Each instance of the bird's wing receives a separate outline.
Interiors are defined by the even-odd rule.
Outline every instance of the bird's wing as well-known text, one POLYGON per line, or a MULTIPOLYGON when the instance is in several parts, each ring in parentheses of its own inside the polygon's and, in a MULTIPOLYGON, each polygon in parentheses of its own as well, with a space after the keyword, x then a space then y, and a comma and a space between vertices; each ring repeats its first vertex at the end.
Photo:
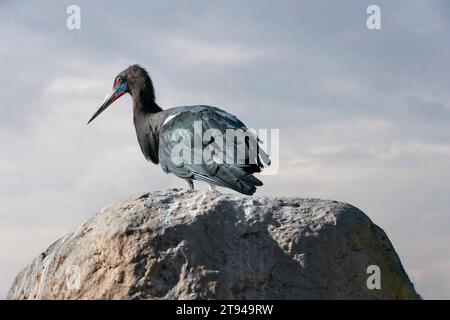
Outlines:
POLYGON ((171 172, 180 177, 206 181, 221 186, 230 188, 245 194, 253 194, 258 186, 263 183, 251 174, 260 172, 263 167, 270 164, 269 156, 260 148, 258 137, 253 133, 236 117, 218 108, 206 106, 194 106, 192 107, 176 108, 164 121, 160 130, 159 145, 159 157, 161 166, 165 172, 171 172), (226 129, 237 129, 242 138, 232 138, 228 135, 234 132, 226 129), (203 158, 205 148, 208 154, 214 153, 214 157, 203 158))

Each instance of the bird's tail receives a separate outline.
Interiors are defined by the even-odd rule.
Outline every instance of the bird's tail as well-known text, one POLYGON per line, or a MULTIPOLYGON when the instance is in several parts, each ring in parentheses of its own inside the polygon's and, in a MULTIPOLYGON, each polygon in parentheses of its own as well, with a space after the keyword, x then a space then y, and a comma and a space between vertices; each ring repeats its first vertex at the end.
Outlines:
POLYGON ((232 189, 243 194, 249 195, 253 195, 256 191, 257 187, 263 186, 263 182, 241 168, 233 165, 226 164, 219 167, 218 171, 216 173, 215 178, 220 181, 219 185, 232 189))

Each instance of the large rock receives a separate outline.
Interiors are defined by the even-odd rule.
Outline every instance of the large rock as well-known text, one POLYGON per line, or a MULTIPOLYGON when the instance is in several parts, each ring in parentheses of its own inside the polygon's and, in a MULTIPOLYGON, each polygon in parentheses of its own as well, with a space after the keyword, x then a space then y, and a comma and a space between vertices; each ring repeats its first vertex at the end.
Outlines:
MULTIPOLYGON (((362 212, 351 205, 327 200, 292 198, 250 197, 226 194, 167 190, 143 195, 121 201, 104 209, 70 234, 57 241, 19 273, 8 295, 9 299, 251 299, 412 299, 420 298, 408 278, 395 251, 385 233, 362 212), (371 264, 380 267, 381 289, 368 289, 367 282, 372 273, 371 264)), ((368 284, 376 284, 376 270, 368 284)))

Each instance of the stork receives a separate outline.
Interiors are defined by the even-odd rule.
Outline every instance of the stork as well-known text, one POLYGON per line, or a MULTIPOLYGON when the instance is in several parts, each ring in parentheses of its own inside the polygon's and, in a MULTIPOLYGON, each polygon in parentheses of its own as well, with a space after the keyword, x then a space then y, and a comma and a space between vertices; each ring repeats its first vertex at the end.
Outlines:
POLYGON ((145 69, 138 65, 133 65, 118 74, 115 78, 112 89, 101 105, 88 122, 88 124, 123 95, 128 93, 132 96, 133 102, 134 124, 139 145, 146 159, 161 166, 164 172, 172 174, 187 181, 190 189, 194 189, 193 179, 207 182, 211 187, 216 186, 225 187, 247 195, 255 194, 256 188, 263 185, 262 181, 257 178, 252 174, 259 172, 266 166, 270 165, 270 160, 267 154, 261 147, 259 138, 252 132, 236 117, 216 107, 204 105, 180 106, 164 110, 156 103, 153 83, 145 69), (232 138, 231 142, 227 140, 228 149, 223 147, 223 143, 219 143, 217 136, 221 134, 226 138, 231 129, 244 134, 244 139, 232 138), (198 154, 204 155, 204 150, 208 148, 213 149, 211 158, 205 160, 202 156, 200 161, 192 161, 192 157, 187 157, 188 153, 193 154, 195 159, 198 154), (200 126, 200 132, 216 132, 199 138, 195 128, 200 126), (200 146, 192 142, 199 141, 200 146))

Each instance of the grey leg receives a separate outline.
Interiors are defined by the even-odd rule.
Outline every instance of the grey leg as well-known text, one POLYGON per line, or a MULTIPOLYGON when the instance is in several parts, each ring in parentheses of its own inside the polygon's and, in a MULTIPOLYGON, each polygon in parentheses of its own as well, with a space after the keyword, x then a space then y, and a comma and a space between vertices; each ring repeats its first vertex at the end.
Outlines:
POLYGON ((216 191, 216 186, 214 184, 210 183, 208 183, 209 187, 209 189, 208 187, 209 191, 216 191))
POLYGON ((220 192, 216 189, 216 185, 212 184, 213 183, 208 183, 209 185, 209 192, 217 193, 220 194, 220 192))
POLYGON ((194 184, 192 179, 186 179, 187 182, 189 187, 189 190, 194 190, 194 184))

